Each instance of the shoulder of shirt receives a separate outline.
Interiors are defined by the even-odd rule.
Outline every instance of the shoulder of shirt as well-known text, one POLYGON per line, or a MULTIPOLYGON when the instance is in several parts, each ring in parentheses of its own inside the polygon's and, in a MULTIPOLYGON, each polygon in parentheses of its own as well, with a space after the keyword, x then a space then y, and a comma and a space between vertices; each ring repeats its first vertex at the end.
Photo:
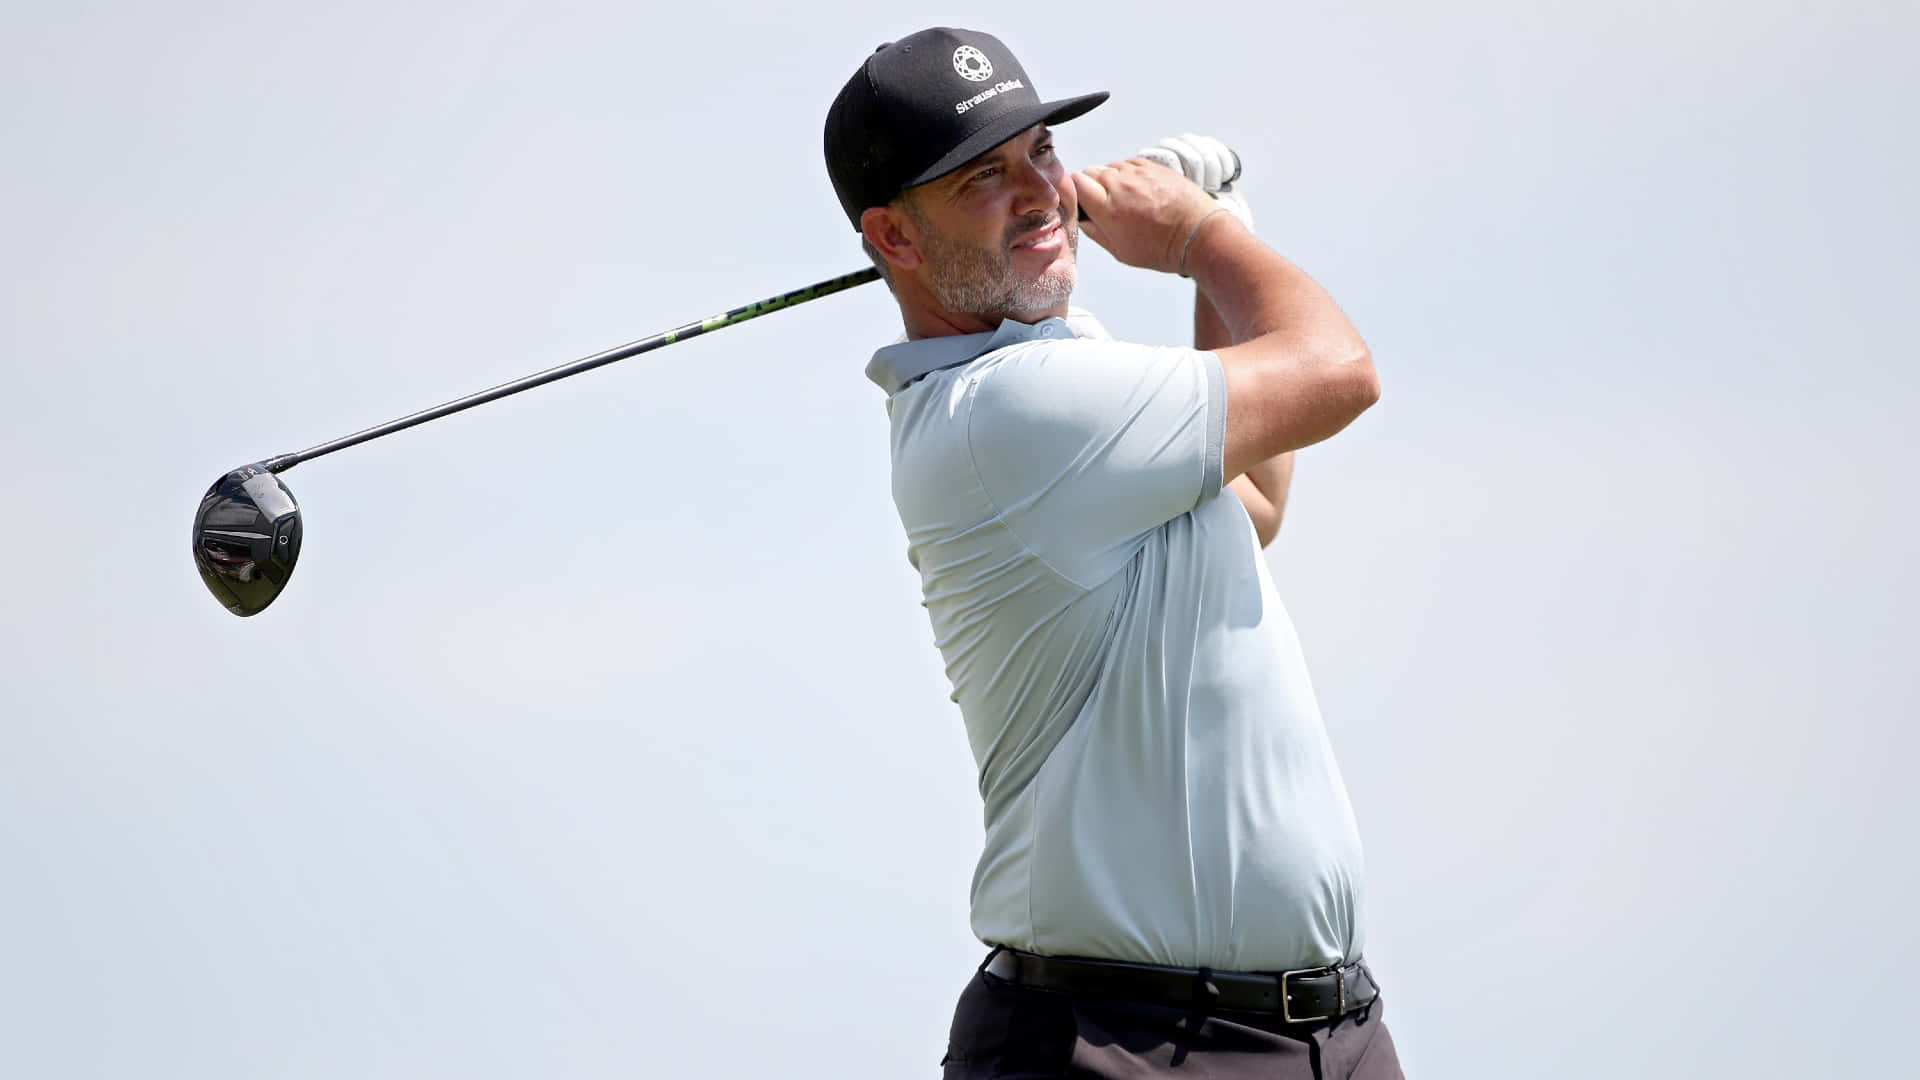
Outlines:
POLYGON ((1065 321, 1076 337, 1095 340, 1109 341, 1113 338, 1089 310, 1071 305, 1065 321))
POLYGON ((866 368, 866 375, 891 396, 931 374, 944 371, 946 379, 967 379, 998 367, 1000 362, 1015 356, 1041 354, 1064 348, 1076 352, 1089 347, 1142 348, 1115 340, 1088 310, 1070 306, 1065 317, 1052 317, 1031 325, 1005 319, 996 331, 911 340, 904 336, 875 353, 866 368))

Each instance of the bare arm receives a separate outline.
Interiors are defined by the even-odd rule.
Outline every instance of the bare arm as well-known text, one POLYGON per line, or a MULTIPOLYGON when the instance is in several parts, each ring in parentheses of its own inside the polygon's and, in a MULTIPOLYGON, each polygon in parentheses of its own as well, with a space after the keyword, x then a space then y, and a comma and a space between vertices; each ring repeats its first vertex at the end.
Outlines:
POLYGON ((1234 344, 1214 350, 1225 368, 1228 403, 1224 475, 1232 479, 1270 458, 1335 435, 1377 399, 1380 387, 1365 344, 1328 295, 1301 270, 1256 239, 1229 214, 1207 216, 1215 204, 1198 186, 1154 163, 1137 158, 1073 175, 1079 204, 1087 212, 1086 233, 1126 264, 1171 272, 1187 271, 1218 313, 1234 344))
POLYGON ((1260 242, 1228 215, 1218 215, 1202 226, 1189 251, 1188 270, 1222 318, 1236 344, 1216 351, 1225 366, 1228 402, 1225 473, 1236 476, 1282 453, 1323 440, 1340 431, 1379 398, 1379 384, 1366 345, 1329 296, 1301 270, 1260 242))
MULTIPOLYGON (((1229 484, 1251 518, 1262 547, 1270 545, 1276 537, 1281 523, 1293 469, 1293 453, 1289 451, 1252 466, 1229 484)), ((1205 293, 1196 290, 1194 310, 1194 344, 1197 349, 1217 350, 1233 344, 1230 332, 1205 293)))

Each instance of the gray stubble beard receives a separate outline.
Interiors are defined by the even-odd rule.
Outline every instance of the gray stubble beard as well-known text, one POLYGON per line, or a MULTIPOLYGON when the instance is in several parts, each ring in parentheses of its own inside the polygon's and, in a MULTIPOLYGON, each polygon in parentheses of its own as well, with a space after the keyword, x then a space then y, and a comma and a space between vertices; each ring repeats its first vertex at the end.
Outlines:
POLYGON ((928 284, 936 299, 946 310, 992 318, 1003 318, 1046 311, 1068 300, 1077 282, 1078 230, 1065 222, 1060 212, 1032 215, 1009 226, 998 249, 979 248, 953 240, 938 231, 909 203, 906 209, 922 233, 924 254, 929 270, 928 284), (1058 220, 1066 231, 1069 259, 1055 262, 1041 277, 1030 281, 1017 279, 1012 268, 1010 247, 1013 238, 1045 227, 1058 220))

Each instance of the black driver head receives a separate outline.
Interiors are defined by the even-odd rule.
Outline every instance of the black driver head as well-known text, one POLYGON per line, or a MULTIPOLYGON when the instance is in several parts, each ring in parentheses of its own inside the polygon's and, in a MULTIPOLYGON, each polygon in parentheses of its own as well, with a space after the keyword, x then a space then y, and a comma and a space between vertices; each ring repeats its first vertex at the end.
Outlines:
POLYGON ((237 616, 251 616, 267 608, 290 580, 301 545, 301 521, 298 507, 289 489, 261 462, 233 470, 216 480, 203 498, 193 524, 193 555, 203 580, 218 601, 237 616))

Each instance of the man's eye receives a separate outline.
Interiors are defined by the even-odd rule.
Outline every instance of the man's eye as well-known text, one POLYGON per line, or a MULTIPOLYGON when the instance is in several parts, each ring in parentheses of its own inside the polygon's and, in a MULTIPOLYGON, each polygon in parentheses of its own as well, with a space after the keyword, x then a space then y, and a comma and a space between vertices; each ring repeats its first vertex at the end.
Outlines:
POLYGON ((1044 156, 1051 155, 1054 150, 1054 146, 1049 143, 1038 148, 1035 152, 1035 156, 1044 156))
POLYGON ((997 168, 987 168, 975 173, 972 179, 976 181, 984 180, 990 178, 998 171, 997 168))

